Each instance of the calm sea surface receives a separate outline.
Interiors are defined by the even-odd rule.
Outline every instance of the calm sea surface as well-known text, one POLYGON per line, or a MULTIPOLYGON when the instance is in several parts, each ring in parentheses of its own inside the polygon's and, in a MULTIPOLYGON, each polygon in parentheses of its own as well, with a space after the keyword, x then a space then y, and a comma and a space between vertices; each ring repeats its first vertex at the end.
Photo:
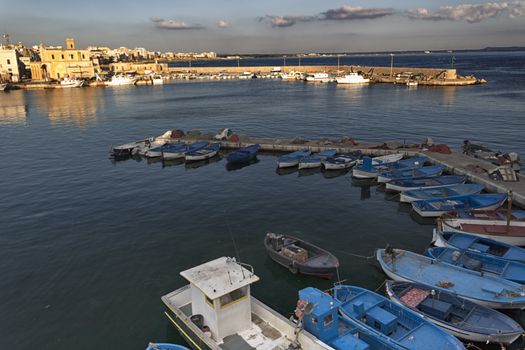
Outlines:
MULTIPOLYGON (((263 80, 177 82, 165 85, 122 88, 92 88, 0 93, 0 137, 3 156, 0 168, 0 349, 143 349, 149 341, 181 341, 165 318, 160 296, 185 284, 178 272, 217 257, 234 254, 233 236, 242 260, 253 265, 261 280, 253 287, 253 295, 287 316, 295 305, 298 288, 311 286, 328 289, 331 282, 292 275, 267 258, 261 241, 267 231, 295 234, 320 245, 336 254, 341 262, 341 280, 372 289, 378 288, 386 278, 373 260, 352 255, 370 256, 376 248, 388 245, 420 252, 431 242, 432 226, 419 224, 411 218, 410 209, 374 187, 354 185, 348 175, 333 177, 320 173, 276 174, 275 155, 261 154, 257 163, 229 172, 222 158, 199 167, 132 160, 113 162, 107 158, 110 146, 175 129, 198 129, 212 133, 225 126, 239 133, 259 136, 321 138, 351 136, 357 140, 421 142, 426 136, 458 148, 466 138, 493 148, 525 154, 525 52, 504 53, 455 54, 458 73, 488 79, 487 85, 464 87, 422 87, 408 89, 403 85, 376 85, 352 87, 263 80)), ((395 66, 449 67, 452 54, 395 55, 395 66)), ((341 64, 390 65, 390 56, 343 57, 341 64)), ((282 60, 268 59, 267 64, 280 65, 282 60)), ((525 323, 523 314, 513 313, 513 317, 525 323)), ((258 62, 241 61, 247 66, 258 62)))

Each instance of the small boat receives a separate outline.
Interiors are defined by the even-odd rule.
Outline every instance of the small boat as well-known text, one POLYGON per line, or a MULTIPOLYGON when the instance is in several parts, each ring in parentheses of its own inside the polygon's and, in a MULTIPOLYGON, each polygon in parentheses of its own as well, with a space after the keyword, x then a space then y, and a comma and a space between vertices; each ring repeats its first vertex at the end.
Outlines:
POLYGON ((185 156, 185 160, 188 162, 205 160, 213 157, 218 154, 218 153, 220 149, 220 144, 218 143, 212 143, 214 144, 210 144, 203 148, 196 150, 188 152, 186 152, 185 156))
POLYGON ((460 219, 448 218, 445 214, 440 221, 438 227, 441 231, 454 232, 461 232, 492 239, 513 245, 521 246, 525 246, 525 221, 490 220, 460 219))
POLYGON ((0 83, 0 91, 7 91, 8 89, 8 85, 10 84, 6 83, 0 83))
POLYGON ((288 269, 295 274, 297 273, 316 276, 329 279, 335 274, 339 266, 339 262, 337 258, 329 252, 310 243, 293 236, 271 233, 267 233, 264 240, 264 244, 268 255, 275 261, 288 269))
POLYGON ((482 273, 484 275, 492 275, 518 283, 525 284, 525 264, 518 262, 511 262, 501 258, 467 250, 460 250, 444 247, 432 247, 425 250, 424 255, 433 259, 437 259, 446 263, 482 273))
POLYGON ((378 173, 377 181, 381 183, 385 183, 393 180, 408 179, 415 179, 421 177, 439 176, 444 171, 444 167, 440 165, 435 165, 431 166, 425 166, 417 168, 399 169, 378 173))
POLYGON ((376 255, 377 260, 388 277, 397 281, 405 281, 424 284, 439 290, 448 291, 481 305, 496 309, 516 309, 520 310, 525 308, 525 286, 498 277, 483 275, 478 272, 452 265, 411 252, 397 249, 388 248, 386 249, 378 249, 376 255))
POLYGON ((152 80, 152 85, 163 85, 164 83, 164 82, 162 77, 157 75, 155 75, 151 78, 152 80))
POLYGON ((148 348, 147 346, 146 350, 191 350, 181 345, 174 344, 168 343, 149 343, 148 348))
POLYGON ((407 86, 410 87, 416 87, 418 86, 418 82, 415 80, 408 80, 406 83, 407 86))
POLYGON ((139 147, 139 146, 144 143, 139 141, 137 142, 132 142, 116 146, 111 148, 110 155, 113 157, 127 157, 132 155, 135 148, 139 147))
POLYGON ((469 341, 502 344, 512 344, 523 332, 523 328, 510 317, 498 311, 482 306, 444 290, 438 290, 429 286, 409 282, 393 281, 386 281, 386 291, 391 300, 412 310, 456 337, 469 341))
POLYGON ((444 232, 434 229, 432 243, 437 246, 442 247, 448 247, 460 250, 467 250, 477 252, 511 261, 521 262, 525 263, 525 249, 490 239, 464 233, 452 232, 444 232))
POLYGON ((415 312, 388 299, 383 296, 363 288, 346 285, 336 285, 333 290, 333 295, 342 316, 351 320, 364 323, 379 333, 388 337, 392 341, 408 349, 427 349, 429 342, 436 349, 464 349, 462 343, 453 336, 447 333, 415 312))
POLYGON ((382 157, 382 159, 372 158, 371 160, 368 156, 363 157, 362 164, 354 168, 352 176, 359 179, 373 179, 378 177, 381 172, 392 171, 396 169, 409 169, 420 168, 427 161, 427 157, 413 157, 403 160, 394 160, 399 156, 396 154, 386 158, 382 157), (392 163, 388 161, 393 160, 392 163))
POLYGON ((73 78, 65 78, 61 80, 59 86, 56 87, 65 88, 71 88, 82 87, 84 83, 84 80, 73 78))
POLYGON ((439 187, 452 186, 465 183, 467 181, 467 177, 463 176, 451 175, 442 175, 444 176, 427 177, 415 179, 405 180, 393 180, 386 183, 386 190, 401 192, 406 190, 439 187))
POLYGON ((283 168, 294 167, 298 165, 300 160, 305 157, 309 156, 311 153, 309 150, 305 149, 301 150, 290 153, 282 156, 278 158, 278 168, 283 168))
POLYGON ((194 152, 204 148, 210 143, 207 141, 199 141, 193 143, 189 145, 184 145, 184 147, 174 146, 172 145, 178 145, 178 143, 174 144, 167 144, 162 148, 162 152, 161 156, 162 156, 164 160, 173 160, 185 158, 186 153, 190 152, 194 152))
POLYGON ((412 207, 421 217, 438 217, 448 212, 457 210, 468 209, 479 209, 490 210, 498 208, 504 203, 507 198, 507 194, 485 194, 467 195, 460 197, 456 197, 453 199, 439 199, 421 200, 412 202, 412 207))
POLYGON ((525 210, 511 210, 510 217, 507 209, 501 208, 494 210, 460 210, 453 212, 446 213, 444 217, 451 219, 466 219, 483 221, 484 222, 494 220, 494 221, 505 220, 505 221, 509 219, 514 222, 525 222, 525 210))
POLYGON ((104 84, 106 86, 118 86, 133 85, 137 82, 138 78, 126 75, 122 75, 118 74, 113 76, 112 77, 109 81, 105 81, 104 84))
POLYGON ((179 142, 173 144, 167 143, 160 146, 148 149, 145 154, 146 157, 151 158, 164 156, 165 153, 182 153, 186 151, 186 144, 179 142))
POLYGON ((325 344, 332 350, 405 350, 408 348, 395 342, 389 338, 363 322, 344 317, 339 313, 339 309, 336 301, 328 294, 316 288, 308 287, 299 291, 299 298, 295 312, 295 315, 298 319, 298 324, 303 326, 305 331, 310 333, 317 338, 320 343, 325 344))
POLYGON ((231 153, 227 156, 227 163, 230 164, 249 162, 251 160, 255 159, 260 148, 260 144, 256 144, 242 148, 239 148, 239 149, 231 153))
POLYGON ((461 184, 459 185, 449 186, 428 188, 424 189, 417 189, 409 190, 401 192, 400 197, 400 202, 410 203, 416 200, 422 200, 438 198, 442 199, 466 195, 469 194, 478 194, 484 189, 484 185, 478 184, 461 184))
POLYGON ((181 276, 190 283, 163 296, 162 300, 166 307, 165 315, 186 342, 195 350, 256 350, 285 349, 300 345, 301 350, 333 350, 306 331, 296 332, 297 325, 251 295, 252 284, 260 280, 252 266, 238 262, 233 258, 221 257, 181 272, 181 276))
POLYGON ((323 83, 334 82, 335 80, 333 76, 327 73, 315 73, 314 75, 308 76, 306 77, 306 81, 311 82, 318 82, 323 83))
POLYGON ((373 157, 372 160, 372 166, 385 165, 394 163, 399 161, 403 159, 403 154, 401 153, 393 153, 395 154, 390 154, 381 156, 373 157))
POLYGON ((298 169, 305 169, 321 167, 322 163, 323 160, 329 157, 331 157, 335 156, 336 152, 336 150, 323 150, 325 151, 320 151, 319 153, 308 156, 301 158, 298 165, 298 169))
POLYGON ((337 77, 335 81, 339 84, 366 84, 370 82, 370 78, 365 78, 361 75, 355 72, 352 72, 342 77, 337 77))
POLYGON ((331 157, 323 160, 322 164, 326 170, 339 170, 346 169, 350 168, 356 164, 360 156, 352 155, 346 155, 345 154, 335 157, 331 157))

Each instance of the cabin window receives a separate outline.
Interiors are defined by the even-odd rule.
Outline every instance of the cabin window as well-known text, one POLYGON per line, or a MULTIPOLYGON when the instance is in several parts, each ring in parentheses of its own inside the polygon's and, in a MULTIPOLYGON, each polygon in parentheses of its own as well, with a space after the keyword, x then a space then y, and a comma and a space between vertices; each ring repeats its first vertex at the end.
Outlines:
POLYGON ((210 307, 214 308, 213 301, 213 300, 206 296, 205 295, 205 300, 206 302, 210 307))
POLYGON ((238 289, 220 297, 220 302, 221 308, 226 307, 246 297, 247 293, 247 288, 249 287, 245 287, 238 289))
POLYGON ((328 326, 332 323, 333 319, 332 315, 331 314, 327 316, 324 319, 324 326, 328 326))

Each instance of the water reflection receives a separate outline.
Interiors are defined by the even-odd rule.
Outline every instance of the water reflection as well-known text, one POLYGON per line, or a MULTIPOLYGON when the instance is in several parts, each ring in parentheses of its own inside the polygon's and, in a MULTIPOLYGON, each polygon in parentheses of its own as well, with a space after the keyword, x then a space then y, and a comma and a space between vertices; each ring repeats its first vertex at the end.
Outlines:
POLYGON ((12 91, 8 92, 0 92, 0 125, 15 125, 19 124, 24 125, 27 123, 27 108, 24 93, 23 91, 12 91))
POLYGON ((217 155, 213 157, 205 160, 198 161, 185 163, 185 168, 188 169, 194 169, 199 168, 206 165, 220 161, 223 158, 219 155, 217 155))
POLYGON ((330 179, 339 177, 347 174, 350 170, 348 169, 342 169, 338 170, 324 170, 323 173, 323 177, 326 179, 330 179))
POLYGON ((238 163, 227 163, 226 166, 225 165, 227 171, 232 171, 239 170, 243 168, 259 162, 260 161, 256 158, 255 158, 246 162, 238 163))
POLYGON ((317 174, 321 172, 321 167, 316 167, 318 168, 300 169, 298 171, 298 176, 300 177, 309 176, 317 174))
POLYGON ((296 167, 290 167, 286 168, 276 168, 276 174, 280 175, 280 176, 293 174, 294 173, 298 171, 298 168, 296 167))
POLYGON ((52 126, 58 126, 73 122, 78 127, 83 128, 96 121, 97 111, 103 107, 104 99, 100 95, 99 89, 91 88, 78 88, 74 89, 61 89, 38 91, 34 91, 37 103, 42 113, 47 114, 52 126))

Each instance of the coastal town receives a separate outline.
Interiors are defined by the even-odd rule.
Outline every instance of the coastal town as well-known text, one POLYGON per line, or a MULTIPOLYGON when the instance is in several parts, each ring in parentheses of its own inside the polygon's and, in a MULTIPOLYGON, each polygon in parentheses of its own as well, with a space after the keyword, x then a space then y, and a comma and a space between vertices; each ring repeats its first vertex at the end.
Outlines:
MULTIPOLYGON (((92 46, 85 48, 78 48, 74 38, 65 38, 65 46, 47 46, 43 43, 29 47, 20 42, 11 44, 9 34, 3 34, 4 41, 0 48, 0 81, 2 90, 14 89, 68 88, 85 86, 160 85, 171 79, 240 79, 263 78, 289 80, 301 80, 324 83, 333 82, 341 84, 369 83, 402 83, 409 86, 426 85, 472 85, 486 82, 473 76, 460 76, 454 68, 424 68, 388 67, 374 67, 334 65, 300 65, 299 59, 299 66, 286 65, 286 55, 281 66, 240 66, 241 56, 220 56, 215 52, 168 52, 150 51, 141 47, 131 48, 121 47, 114 49, 108 47, 92 46), (234 66, 212 65, 192 67, 192 61, 221 60, 237 61, 234 66)), ((300 54, 296 57, 307 56, 314 56, 318 54, 300 54)))

